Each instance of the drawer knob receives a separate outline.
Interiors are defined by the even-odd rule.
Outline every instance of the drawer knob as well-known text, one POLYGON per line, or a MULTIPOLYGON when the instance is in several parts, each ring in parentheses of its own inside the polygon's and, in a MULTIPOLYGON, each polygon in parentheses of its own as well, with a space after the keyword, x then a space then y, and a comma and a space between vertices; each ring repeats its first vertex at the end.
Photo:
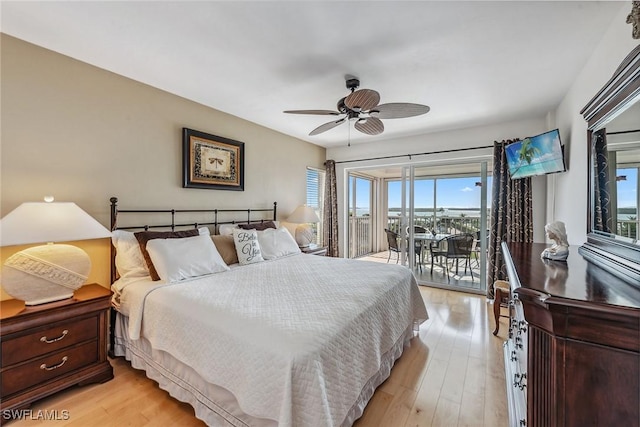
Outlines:
POLYGON ((59 337, 51 339, 47 339, 47 337, 46 336, 42 336, 40 339, 40 341, 48 344, 56 342, 62 340, 69 332, 69 331, 65 329, 59 337))
POLYGON ((49 371, 57 369, 61 367, 65 364, 68 359, 68 357, 66 356, 64 356, 61 361, 61 362, 57 364, 50 367, 49 367, 45 364, 44 363, 40 365, 40 369, 49 371))

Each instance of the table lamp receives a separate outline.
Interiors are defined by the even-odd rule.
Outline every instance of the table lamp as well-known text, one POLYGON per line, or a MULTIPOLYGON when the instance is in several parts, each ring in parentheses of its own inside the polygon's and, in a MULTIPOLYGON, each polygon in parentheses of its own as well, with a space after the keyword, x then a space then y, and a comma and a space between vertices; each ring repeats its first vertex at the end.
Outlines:
POLYGON ((309 247, 310 244, 315 241, 314 231, 313 230, 309 223, 315 223, 320 222, 320 220, 314 209, 308 206, 302 205, 295 209, 293 213, 287 218, 288 222, 299 224, 295 231, 295 237, 296 241, 301 248, 309 247))
POLYGON ((74 291, 85 283, 91 269, 91 262, 87 253, 78 247, 65 244, 54 244, 53 242, 75 241, 110 237, 112 233, 74 203, 68 202, 53 202, 53 197, 46 197, 44 202, 31 202, 23 203, 0 220, 0 246, 24 245, 34 243, 46 243, 48 244, 28 248, 16 253, 7 259, 2 269, 1 286, 14 299, 24 300, 26 305, 35 305, 64 299, 72 297, 74 291))

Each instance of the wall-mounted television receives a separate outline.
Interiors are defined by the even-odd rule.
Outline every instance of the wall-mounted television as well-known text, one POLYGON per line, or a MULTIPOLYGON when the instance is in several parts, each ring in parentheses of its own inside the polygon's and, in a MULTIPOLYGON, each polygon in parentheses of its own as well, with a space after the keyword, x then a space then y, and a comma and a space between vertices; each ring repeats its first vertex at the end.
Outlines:
POLYGON ((561 172, 565 172, 564 151, 560 139, 559 131, 556 129, 551 131, 515 142, 506 146, 506 155, 509 172, 512 179, 518 179, 533 176, 561 172))

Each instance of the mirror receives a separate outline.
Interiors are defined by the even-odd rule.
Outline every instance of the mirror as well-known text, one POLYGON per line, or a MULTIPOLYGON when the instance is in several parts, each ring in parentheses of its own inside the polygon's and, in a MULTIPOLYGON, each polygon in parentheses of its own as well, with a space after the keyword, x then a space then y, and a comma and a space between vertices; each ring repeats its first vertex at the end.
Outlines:
POLYGON ((581 248, 582 255, 624 278, 640 281, 640 89, 640 44, 625 59, 611 78, 581 112, 588 124, 589 163, 588 172, 589 186, 587 220, 587 241, 581 248))
POLYGON ((593 232, 609 237, 620 237, 622 241, 635 245, 640 245, 640 219, 638 215, 640 202, 639 184, 640 176, 640 97, 636 97, 627 108, 592 135, 591 148, 594 152, 592 168, 594 177, 593 184, 593 196, 590 209, 593 213, 590 224, 593 232))

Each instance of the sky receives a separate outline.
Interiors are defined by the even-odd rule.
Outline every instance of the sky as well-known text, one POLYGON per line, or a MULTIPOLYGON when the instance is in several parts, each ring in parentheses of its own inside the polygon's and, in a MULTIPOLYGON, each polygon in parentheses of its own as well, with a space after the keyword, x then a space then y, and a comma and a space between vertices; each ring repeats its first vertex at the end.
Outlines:
POLYGON ((637 194, 638 172, 638 168, 627 168, 623 169, 617 169, 617 176, 626 176, 626 180, 617 182, 617 189, 618 207, 637 207, 637 194))
MULTIPOLYGON (((480 208, 480 187, 474 184, 480 181, 480 177, 472 177, 437 179, 437 191, 438 197, 436 207, 455 208, 480 208)), ((637 207, 637 197, 638 168, 626 168, 617 170, 617 175, 626 175, 626 180, 617 182, 618 207, 637 207)), ((416 208, 422 208, 433 207, 434 179, 415 181, 415 197, 414 202, 416 208)), ((370 181, 363 179, 357 179, 358 190, 356 200, 358 209, 367 208, 369 204, 370 181)), ((401 181, 390 181, 388 185, 389 191, 389 208, 401 208, 401 181)), ((491 177, 489 176, 487 194, 489 207, 491 196, 491 177)))
MULTIPOLYGON (((480 208, 480 201, 481 187, 475 185, 476 182, 480 182, 480 177, 472 177, 437 179, 437 195, 436 207, 457 208, 480 208)), ((433 207, 434 182, 433 178, 428 180, 416 180, 414 188, 415 190, 414 202, 416 208, 424 208, 433 207)), ((364 208, 368 206, 369 202, 369 184, 364 180, 358 180, 356 202, 358 208, 364 208)), ((401 206, 401 181, 389 181, 389 199, 388 206, 392 208, 401 206)), ((490 182, 492 178, 489 178, 489 183, 488 194, 490 199, 491 189, 490 182)))

